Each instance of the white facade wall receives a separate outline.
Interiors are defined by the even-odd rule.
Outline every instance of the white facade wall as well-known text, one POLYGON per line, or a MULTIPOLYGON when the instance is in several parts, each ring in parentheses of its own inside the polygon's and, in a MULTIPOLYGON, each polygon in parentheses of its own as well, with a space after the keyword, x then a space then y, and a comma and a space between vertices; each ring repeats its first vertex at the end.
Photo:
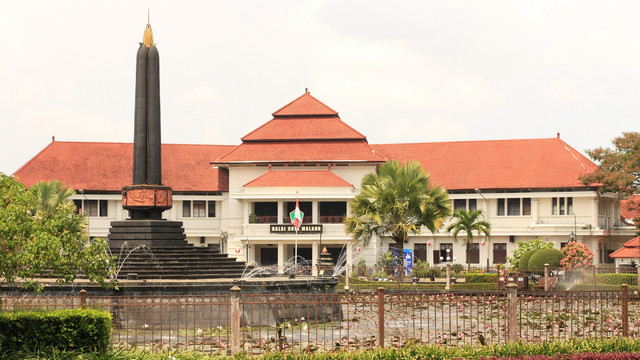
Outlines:
MULTIPOLYGON (((375 170, 374 164, 362 165, 336 166, 330 168, 334 173, 354 186, 348 187, 273 187, 263 188, 242 186, 270 170, 267 166, 231 166, 229 170, 229 192, 221 195, 174 195, 174 207, 163 214, 166 219, 183 221, 189 243, 198 246, 221 243, 223 232, 229 235, 224 247, 229 254, 245 261, 262 263, 261 248, 277 249, 279 267, 294 255, 296 240, 299 248, 311 248, 314 262, 318 261, 320 245, 336 248, 344 246, 349 254, 348 262, 355 264, 361 258, 365 259, 368 265, 374 265, 389 246, 388 240, 373 239, 369 245, 355 244, 345 232, 342 224, 323 224, 323 234, 271 234, 269 224, 255 224, 248 222, 254 201, 278 202, 278 222, 288 215, 283 212, 284 203, 288 201, 310 201, 313 205, 313 223, 318 224, 319 201, 344 201, 348 203, 359 191, 360 180, 366 174, 375 170), (182 201, 202 201, 215 201, 216 217, 182 217, 182 201)), ((455 193, 449 194, 452 202, 456 199, 476 199, 477 208, 485 210, 486 219, 492 224, 492 237, 479 247, 480 261, 479 266, 494 265, 493 244, 506 244, 508 257, 516 247, 517 241, 528 241, 535 238, 554 242, 556 249, 570 240, 570 234, 574 232, 576 241, 588 244, 596 255, 596 263, 601 262, 609 252, 616 250, 634 236, 635 229, 620 223, 619 201, 613 197, 598 197, 594 191, 533 191, 524 192, 472 192, 464 194, 455 193), (530 213, 525 215, 498 215, 498 199, 504 199, 506 209, 509 199, 530 198, 530 213), (553 215, 552 198, 572 198, 573 214, 557 215, 553 215)), ((121 196, 116 194, 105 195, 77 194, 72 198, 78 200, 105 200, 109 201, 107 216, 90 217, 89 228, 91 236, 106 238, 111 221, 125 219, 127 215, 121 206, 121 196)), ((453 243, 454 263, 465 264, 465 246, 442 231, 432 234, 427 230, 419 235, 412 235, 406 245, 406 249, 415 249, 416 244, 427 244, 427 261, 433 264, 433 250, 439 249, 441 244, 453 243)), ((327 166, 273 166, 271 170, 326 170, 327 166)), ((475 240, 481 244, 482 237, 475 240)))

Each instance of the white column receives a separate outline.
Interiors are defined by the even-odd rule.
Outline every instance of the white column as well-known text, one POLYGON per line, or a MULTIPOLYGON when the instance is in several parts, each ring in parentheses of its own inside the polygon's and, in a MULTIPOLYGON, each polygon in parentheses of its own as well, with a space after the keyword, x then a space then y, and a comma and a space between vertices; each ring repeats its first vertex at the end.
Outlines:
POLYGON ((281 273, 283 270, 285 259, 285 249, 282 240, 278 240, 278 273, 281 273))
POLYGON ((318 241, 314 240, 312 242, 312 276, 318 276, 318 270, 317 265, 319 261, 318 241))
POLYGON ((317 201, 312 201, 312 223, 314 224, 318 224, 319 222, 319 202, 317 201))
MULTIPOLYGON (((251 211, 250 207, 250 203, 249 200, 242 200, 243 204, 243 225, 245 225, 249 224, 249 215, 251 211)), ((246 233, 246 227, 243 226, 243 234, 246 233)))
POLYGON ((599 227, 598 217, 599 211, 599 202, 597 197, 594 197, 591 201, 591 222, 594 229, 598 229, 599 227))
POLYGON ((284 210, 284 201, 280 200, 277 203, 277 224, 283 224, 284 210))
POLYGON ((539 199, 535 198, 534 198, 532 199, 531 200, 531 212, 532 220, 534 223, 538 223, 539 217, 539 199))

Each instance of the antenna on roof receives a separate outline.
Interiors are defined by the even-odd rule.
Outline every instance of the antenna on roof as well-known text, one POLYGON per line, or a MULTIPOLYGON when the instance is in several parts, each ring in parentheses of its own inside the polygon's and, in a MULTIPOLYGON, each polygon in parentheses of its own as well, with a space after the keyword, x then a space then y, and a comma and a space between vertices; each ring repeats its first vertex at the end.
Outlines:
POLYGON ((309 93, 308 88, 309 87, 305 87, 305 94, 308 94, 309 93))
POLYGON ((557 132, 557 137, 559 140, 560 136, 560 132, 557 132))
POLYGON ((55 142, 55 135, 53 135, 52 138, 52 142, 55 142))

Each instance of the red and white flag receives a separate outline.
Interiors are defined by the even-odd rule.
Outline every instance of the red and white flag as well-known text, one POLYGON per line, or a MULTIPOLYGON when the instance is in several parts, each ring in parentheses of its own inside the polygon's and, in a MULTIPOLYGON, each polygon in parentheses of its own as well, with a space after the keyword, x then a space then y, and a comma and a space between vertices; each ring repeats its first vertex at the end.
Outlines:
POLYGON ((290 214, 291 221, 293 225, 296 229, 299 229, 302 224, 303 220, 304 214, 299 208, 299 203, 297 198, 296 200, 296 206, 295 208, 290 214))

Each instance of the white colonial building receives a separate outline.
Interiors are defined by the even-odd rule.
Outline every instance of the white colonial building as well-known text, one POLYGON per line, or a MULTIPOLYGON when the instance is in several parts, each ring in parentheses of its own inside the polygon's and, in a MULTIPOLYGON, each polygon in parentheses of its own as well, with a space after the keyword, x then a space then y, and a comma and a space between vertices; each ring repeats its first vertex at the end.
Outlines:
MULTIPOLYGON (((388 248, 388 239, 373 241, 367 246, 354 243, 344 229, 341 221, 349 212, 348 202, 358 193, 361 179, 387 159, 419 160, 432 177, 432 181, 448 189, 453 208, 482 209, 492 226, 491 239, 478 238, 471 252, 470 261, 481 266, 503 263, 518 241, 527 241, 536 238, 555 242, 557 249, 572 239, 589 245, 596 255, 596 263, 612 262, 608 255, 634 236, 635 228, 622 220, 619 201, 613 196, 599 196, 593 187, 584 186, 577 177, 598 169, 595 164, 557 137, 537 139, 425 143, 369 144, 365 136, 342 121, 335 111, 306 92, 273 114, 273 118, 242 138, 241 145, 162 145, 163 182, 174 190, 173 208, 163 213, 166 219, 183 221, 188 241, 197 246, 218 245, 232 256, 261 265, 282 265, 296 253, 317 264, 321 247, 327 247, 334 257, 346 250, 349 264, 362 257, 372 266, 388 248), (296 199, 305 215, 304 224, 299 234, 291 231, 289 213, 295 207, 296 199)), ((90 236, 107 238, 111 221, 125 219, 127 215, 121 206, 121 188, 131 183, 132 144, 53 141, 14 174, 27 187, 37 182, 58 179, 78 191, 73 200, 90 218, 90 236)), ((464 245, 457 243, 444 232, 432 234, 426 229, 422 234, 411 236, 405 247, 412 251, 413 258, 431 262, 466 263, 464 245)))

